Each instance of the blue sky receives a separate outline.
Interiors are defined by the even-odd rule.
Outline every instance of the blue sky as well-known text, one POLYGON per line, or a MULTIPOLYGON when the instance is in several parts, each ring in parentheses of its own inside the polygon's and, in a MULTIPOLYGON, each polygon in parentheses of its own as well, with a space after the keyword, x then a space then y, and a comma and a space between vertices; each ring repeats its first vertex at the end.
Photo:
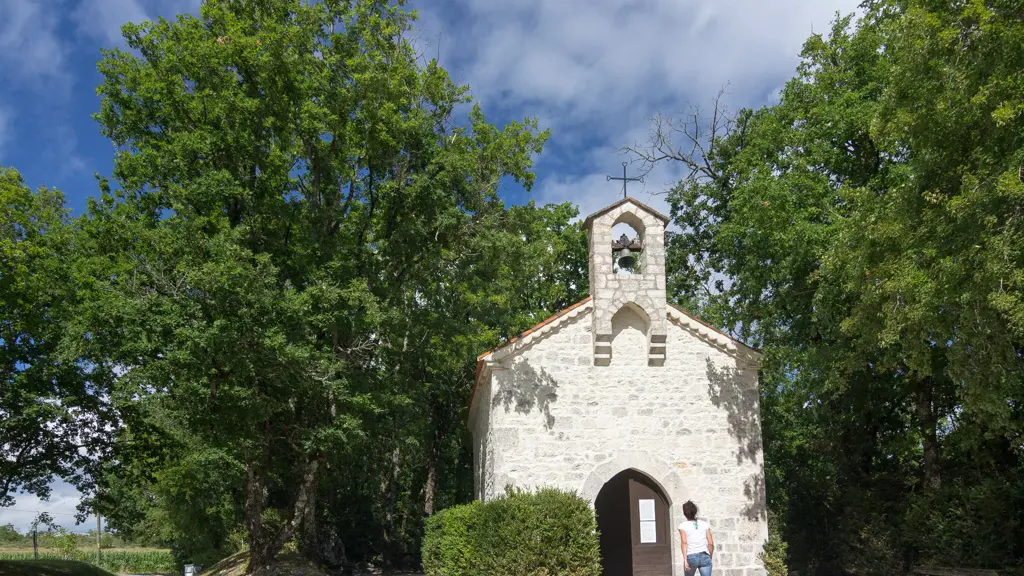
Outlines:
MULTIPOLYGON (((437 56, 458 82, 467 83, 493 122, 532 116, 554 132, 536 166, 538 178, 531 196, 540 203, 574 201, 585 215, 617 199, 622 189, 604 176, 621 174, 621 146, 647 142, 650 119, 657 113, 679 116, 693 105, 708 106, 721 87, 728 85, 726 103, 732 108, 768 105, 795 70, 802 42, 813 32, 827 32, 836 14, 854 11, 856 0, 418 0, 410 4, 422 14, 414 38, 426 55, 437 56)), ((97 193, 93 173, 111 174, 113 149, 90 116, 98 109, 96 64, 102 48, 121 46, 120 25, 198 9, 201 0, 0 0, 0 164, 19 169, 30 186, 55 186, 64 191, 76 211, 83 210, 86 198, 97 193)), ((679 166, 664 165, 651 173, 644 185, 631 185, 630 194, 664 210, 663 190, 680 176, 679 166)), ((24 497, 13 507, 19 510, 49 509, 69 528, 76 496, 68 486, 59 483, 51 504, 24 497)), ((0 509, 0 524, 11 522, 23 528, 33 514, 0 509)), ((520 189, 508 188, 505 200, 518 203, 528 198, 520 189)))

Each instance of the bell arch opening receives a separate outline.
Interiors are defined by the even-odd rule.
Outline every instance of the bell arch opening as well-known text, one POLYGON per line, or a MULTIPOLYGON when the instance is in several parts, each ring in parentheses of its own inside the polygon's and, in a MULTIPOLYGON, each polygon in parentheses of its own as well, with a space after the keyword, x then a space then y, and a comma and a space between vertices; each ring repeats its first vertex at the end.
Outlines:
POLYGON ((627 469, 617 474, 604 484, 595 500, 595 510, 599 531, 603 573, 610 576, 661 576, 672 573, 672 543, 670 521, 671 501, 658 482, 644 473, 635 469, 627 469))
POLYGON ((612 235, 612 250, 613 273, 620 275, 642 274, 644 269, 644 245, 645 227, 643 221, 635 214, 626 211, 613 224, 611 229, 612 235))

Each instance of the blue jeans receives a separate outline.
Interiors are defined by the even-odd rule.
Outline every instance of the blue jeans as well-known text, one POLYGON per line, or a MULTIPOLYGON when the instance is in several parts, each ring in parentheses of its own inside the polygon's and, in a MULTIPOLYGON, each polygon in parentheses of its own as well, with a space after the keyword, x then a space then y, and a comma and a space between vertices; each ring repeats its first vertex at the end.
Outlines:
POLYGON ((700 576, 711 576, 712 570, 712 559, 710 555, 705 552, 694 554, 688 554, 686 558, 689 569, 686 573, 686 576, 694 576, 694 574, 699 568, 700 576))

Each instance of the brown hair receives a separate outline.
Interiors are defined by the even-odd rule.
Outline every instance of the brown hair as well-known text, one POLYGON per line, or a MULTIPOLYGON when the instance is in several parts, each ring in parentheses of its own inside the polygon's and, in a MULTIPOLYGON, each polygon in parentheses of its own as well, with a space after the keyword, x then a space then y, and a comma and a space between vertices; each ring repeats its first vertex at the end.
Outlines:
POLYGON ((687 501, 687 502, 683 504, 682 508, 684 515, 687 519, 691 521, 695 521, 698 510, 697 506, 691 501, 687 501))

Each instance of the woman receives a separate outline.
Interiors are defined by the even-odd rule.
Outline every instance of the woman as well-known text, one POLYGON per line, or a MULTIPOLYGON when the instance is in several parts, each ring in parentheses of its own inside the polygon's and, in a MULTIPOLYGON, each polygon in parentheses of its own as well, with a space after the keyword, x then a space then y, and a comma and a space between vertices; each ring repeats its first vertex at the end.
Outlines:
POLYGON ((684 569, 686 576, 694 576, 695 571, 699 568, 700 576, 711 576, 712 568, 712 558, 714 551, 713 539, 709 524, 705 521, 696 519, 698 508, 692 501, 687 501, 682 508, 686 521, 679 525, 679 531, 681 539, 681 545, 684 561, 684 569))

